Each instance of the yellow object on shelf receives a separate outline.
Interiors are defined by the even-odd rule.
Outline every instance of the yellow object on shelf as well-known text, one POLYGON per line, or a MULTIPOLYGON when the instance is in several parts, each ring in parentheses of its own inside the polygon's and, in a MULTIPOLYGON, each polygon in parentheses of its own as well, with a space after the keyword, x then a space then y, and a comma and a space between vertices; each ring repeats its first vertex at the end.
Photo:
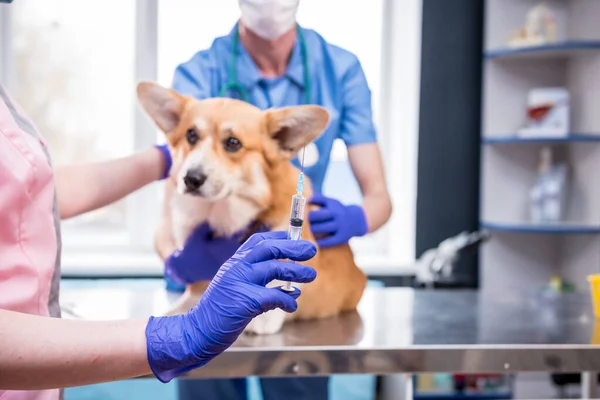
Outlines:
POLYGON ((588 276, 588 280, 590 284, 591 294, 594 313, 597 319, 600 319, 600 274, 594 274, 588 276))
POLYGON ((600 345, 600 321, 596 321, 594 325, 593 336, 592 334, 591 343, 593 345, 600 345))
POLYGON ((432 374, 419 374, 417 377, 417 389, 419 392, 423 392, 432 390, 435 386, 434 381, 434 375, 432 374))

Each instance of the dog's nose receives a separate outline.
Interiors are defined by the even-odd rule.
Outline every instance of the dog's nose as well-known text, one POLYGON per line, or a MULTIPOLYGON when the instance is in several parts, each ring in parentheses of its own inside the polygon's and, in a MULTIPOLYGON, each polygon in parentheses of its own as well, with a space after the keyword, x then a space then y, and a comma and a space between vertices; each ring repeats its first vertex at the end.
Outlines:
POLYGON ((200 188, 206 181, 207 177, 202 171, 196 170, 191 170, 186 173, 183 179, 187 189, 191 191, 194 191, 200 188))

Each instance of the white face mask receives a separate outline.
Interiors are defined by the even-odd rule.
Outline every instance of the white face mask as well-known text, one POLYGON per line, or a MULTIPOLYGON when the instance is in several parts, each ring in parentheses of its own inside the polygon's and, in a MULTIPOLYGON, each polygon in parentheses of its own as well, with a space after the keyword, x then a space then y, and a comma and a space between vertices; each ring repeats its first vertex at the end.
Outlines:
POLYGON ((269 40, 274 39, 282 35, 295 25, 296 20, 296 16, 299 0, 239 0, 239 5, 241 12, 241 20, 245 26, 262 38, 269 40))

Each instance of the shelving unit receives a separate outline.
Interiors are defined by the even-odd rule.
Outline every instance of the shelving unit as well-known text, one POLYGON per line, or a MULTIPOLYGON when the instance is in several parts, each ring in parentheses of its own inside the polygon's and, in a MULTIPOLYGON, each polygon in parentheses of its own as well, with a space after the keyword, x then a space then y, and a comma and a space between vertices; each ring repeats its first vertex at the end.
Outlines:
POLYGON ((577 224, 559 223, 561 224, 544 224, 544 225, 529 223, 518 223, 514 224, 508 223, 498 223, 482 221, 480 225, 483 228, 492 231, 524 233, 534 233, 557 234, 579 234, 583 235, 588 234, 600 234, 600 226, 588 226, 577 224))
POLYGON ((476 374, 471 376, 471 384, 476 383, 479 387, 475 389, 474 387, 465 387, 460 391, 448 388, 447 381, 444 387, 435 387, 434 375, 443 375, 455 379, 451 374, 423 374, 422 377, 429 377, 434 387, 424 388, 420 386, 417 376, 413 376, 413 384, 415 389, 414 400, 475 400, 481 400, 512 399, 513 395, 511 391, 514 385, 514 381, 513 377, 500 377, 496 376, 492 377, 488 376, 487 379, 493 379, 497 383, 492 387, 488 386, 484 381, 482 386, 481 379, 486 380, 486 377, 476 374))
POLYGON ((481 227, 492 231, 493 239, 480 250, 480 282, 482 290, 504 292, 517 289, 534 290, 548 282, 552 275, 558 274, 575 284, 578 290, 589 290, 585 278, 589 273, 600 272, 600 25, 597 21, 600 14, 600 0, 550 0, 545 3, 556 13, 558 42, 547 45, 508 49, 506 43, 512 31, 523 24, 528 10, 541 1, 535 0, 486 0, 484 68, 484 83, 481 174, 481 227), (565 222, 553 224, 532 224, 529 219, 529 191, 536 177, 541 146, 552 146, 555 159, 566 161, 569 169, 569 194, 565 222), (515 133, 524 124, 527 93, 535 87, 567 87, 571 100, 571 134, 564 137, 520 137, 515 133))
POLYGON ((510 399, 513 395, 510 393, 486 394, 469 394, 449 393, 447 394, 419 394, 414 396, 414 400, 476 400, 503 400, 510 399))
POLYGON ((496 137, 482 137, 482 143, 487 145, 492 144, 515 143, 558 143, 581 142, 596 142, 600 143, 600 134, 578 134, 574 133, 563 137, 546 136, 524 137, 512 134, 506 135, 500 135, 496 137))
POLYGON ((484 55, 486 59, 505 58, 503 59, 513 58, 541 58, 545 59, 552 58, 568 58, 572 57, 574 53, 578 53, 583 54, 588 51, 596 51, 600 50, 600 41, 568 41, 560 43, 554 43, 545 45, 514 48, 509 47, 494 49, 486 51, 484 55))

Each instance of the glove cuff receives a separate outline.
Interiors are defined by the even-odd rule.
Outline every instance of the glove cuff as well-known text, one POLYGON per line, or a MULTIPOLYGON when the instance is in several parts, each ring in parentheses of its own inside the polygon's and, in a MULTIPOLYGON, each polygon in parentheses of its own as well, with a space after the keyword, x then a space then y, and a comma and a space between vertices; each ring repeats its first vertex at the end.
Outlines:
POLYGON ((165 287, 165 289, 169 292, 180 293, 184 293, 187 287, 187 285, 179 282, 175 279, 169 274, 167 272, 165 267, 164 275, 165 287))
POLYGON ((363 236, 368 233, 369 229, 364 210, 361 206, 351 205, 352 206, 347 206, 347 210, 348 214, 350 220, 355 221, 354 228, 353 236, 358 237, 363 236))
POLYGON ((169 176, 172 165, 172 157, 169 149, 167 145, 163 144, 164 145, 155 145, 155 149, 156 147, 162 154, 165 161, 165 168, 160 179, 162 180, 165 179, 169 176))
POLYGON ((164 276, 172 281, 176 284, 185 285, 189 283, 185 281, 184 277, 178 275, 177 271, 181 270, 178 267, 179 258, 181 253, 178 249, 176 251, 165 259, 164 276))
POLYGON ((166 317, 150 317, 145 331, 147 347, 147 356, 149 367, 156 378, 163 383, 168 383, 173 379, 190 371, 206 364, 210 359, 203 359, 197 356, 195 351, 189 348, 185 326, 185 315, 177 315, 166 317))

